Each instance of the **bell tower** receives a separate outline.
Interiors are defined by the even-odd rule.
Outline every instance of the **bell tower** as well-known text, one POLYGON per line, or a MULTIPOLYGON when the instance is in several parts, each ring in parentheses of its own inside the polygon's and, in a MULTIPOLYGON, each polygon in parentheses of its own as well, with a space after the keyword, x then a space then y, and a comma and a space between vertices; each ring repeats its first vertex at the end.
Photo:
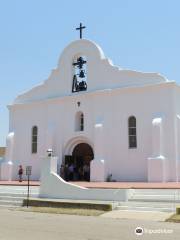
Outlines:
MULTIPOLYGON (((87 64, 86 57, 84 56, 78 56, 73 63, 74 71, 72 87, 72 92, 76 92, 83 91, 87 90, 87 69, 86 62, 87 64)), ((80 25, 76 30, 78 30, 80 34, 80 39, 82 39, 82 30, 86 28, 81 22, 80 25)))

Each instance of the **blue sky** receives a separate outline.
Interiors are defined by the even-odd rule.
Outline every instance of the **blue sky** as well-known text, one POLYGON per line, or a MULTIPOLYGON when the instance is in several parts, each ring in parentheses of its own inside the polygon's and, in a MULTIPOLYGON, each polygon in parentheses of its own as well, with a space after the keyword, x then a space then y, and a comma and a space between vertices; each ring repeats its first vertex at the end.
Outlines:
POLYGON ((125 68, 150 72, 159 72, 171 80, 175 80, 180 84, 180 30, 179 26, 180 20, 180 1, 176 0, 113 0, 109 1, 101 0, 74 0, 5 0, 7 1, 0 0, 0 89, 0 146, 5 145, 5 139, 8 132, 8 126, 9 122, 7 106, 19 94, 25 91, 46 79, 50 73, 51 69, 56 67, 59 56, 64 47, 79 36, 75 29, 82 21, 87 27, 84 33, 84 38, 90 39, 98 43, 104 51, 105 55, 111 59, 115 65, 125 68))

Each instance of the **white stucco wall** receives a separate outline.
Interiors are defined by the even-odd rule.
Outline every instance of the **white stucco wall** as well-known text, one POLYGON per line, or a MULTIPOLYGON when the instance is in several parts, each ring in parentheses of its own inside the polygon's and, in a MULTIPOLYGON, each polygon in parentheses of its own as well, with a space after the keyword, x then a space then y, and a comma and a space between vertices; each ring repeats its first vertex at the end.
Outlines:
POLYGON ((40 159, 45 153, 48 147, 47 142, 47 131, 50 124, 54 126, 55 130, 54 135, 53 146, 54 154, 59 157, 59 165, 65 154, 71 154, 70 149, 66 152, 70 140, 75 139, 71 149, 80 142, 87 142, 94 148, 94 129, 97 118, 103 119, 103 157, 106 162, 106 175, 112 173, 114 179, 124 181, 130 180, 147 181, 147 158, 152 155, 151 128, 151 123, 154 116, 163 113, 165 117, 165 124, 168 130, 165 133, 165 148, 164 152, 168 159, 172 159, 174 154, 170 147, 169 137, 173 138, 171 131, 173 127, 169 116, 171 113, 171 95, 166 94, 172 90, 170 84, 166 86, 147 87, 142 89, 122 89, 111 91, 108 90, 97 94, 88 94, 84 93, 76 96, 67 97, 36 103, 15 106, 16 110, 13 114, 13 119, 11 129, 13 129, 16 136, 14 160, 18 164, 22 163, 25 165, 33 165, 33 171, 35 180, 39 178, 40 168, 41 164, 40 159), (128 149, 128 117, 134 115, 137 120, 137 149, 128 149), (38 154, 31 154, 31 127, 37 125, 39 130, 38 145, 38 154), (75 114, 80 110, 84 113, 85 121, 85 130, 82 132, 75 132, 75 114), (77 101, 81 101, 81 107, 77 106, 77 101), (158 100, 161 95, 161 101, 158 100))
MULTIPOLYGON (((176 113, 175 92, 176 84, 155 73, 143 73, 127 70, 123 70, 113 66, 108 59, 106 59, 100 48, 95 44, 87 40, 79 40, 70 44, 63 52, 59 60, 57 69, 53 70, 50 76, 44 83, 21 95, 16 98, 13 104, 9 106, 10 116, 10 132, 14 132, 15 136, 13 162, 15 166, 22 164, 23 166, 32 165, 33 172, 32 179, 39 179, 40 175, 41 161, 48 147, 53 148, 54 155, 58 157, 58 165, 62 162, 65 154, 70 154, 74 146, 81 142, 86 142, 91 145, 95 153, 95 161, 99 150, 95 145, 96 139, 95 125, 98 123, 103 123, 103 129, 101 149, 102 155, 100 160, 104 160, 105 172, 105 179, 108 174, 112 174, 112 178, 118 181, 148 181, 148 158, 152 156, 152 119, 161 115, 164 119, 164 127, 165 131, 163 135, 164 139, 163 151, 166 159, 166 181, 175 181, 176 177, 177 146, 175 117, 176 113), (87 68, 88 74, 87 78, 88 90, 85 92, 71 93, 72 85, 72 60, 76 54, 81 54, 87 56, 87 68), (137 121, 137 149, 129 149, 128 144, 128 116, 135 116, 137 121), (38 126, 38 154, 31 154, 31 130, 34 125, 38 126), (78 111, 84 112, 84 132, 75 132, 75 116, 78 111), (81 103, 79 108, 77 102, 81 103)), ((16 178, 16 171, 12 178, 16 178)), ((180 96, 180 92, 176 95, 180 96)))

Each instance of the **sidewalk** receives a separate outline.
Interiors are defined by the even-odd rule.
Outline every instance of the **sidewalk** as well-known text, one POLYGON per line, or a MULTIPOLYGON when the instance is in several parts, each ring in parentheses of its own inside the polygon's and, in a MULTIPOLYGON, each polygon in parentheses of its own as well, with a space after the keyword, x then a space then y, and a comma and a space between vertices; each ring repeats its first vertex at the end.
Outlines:
MULTIPOLYGON (((180 189, 180 182, 175 182, 159 183, 141 182, 70 182, 79 186, 80 186, 88 188, 92 188, 109 189, 180 189)), ((27 181, 20 182, 18 181, 0 181, 0 185, 20 186, 25 186, 27 185, 27 181)), ((40 181, 30 181, 30 185, 33 186, 40 186, 40 181)))
POLYGON ((121 219, 125 219, 142 220, 159 221, 164 221, 170 217, 173 213, 169 213, 156 211, 144 211, 126 210, 115 210, 108 212, 101 215, 99 216, 105 218, 121 219))
MULTIPOLYGON (((0 181, 0 185, 11 186, 27 186, 28 185, 28 181, 21 181, 23 182, 15 181, 0 181)), ((38 181, 30 181, 29 184, 30 182, 30 186, 40 186, 40 182, 38 181)))
POLYGON ((180 189, 180 182, 175 182, 159 183, 141 182, 73 182, 73 184, 77 184, 77 185, 89 188, 101 188, 118 189, 180 189))

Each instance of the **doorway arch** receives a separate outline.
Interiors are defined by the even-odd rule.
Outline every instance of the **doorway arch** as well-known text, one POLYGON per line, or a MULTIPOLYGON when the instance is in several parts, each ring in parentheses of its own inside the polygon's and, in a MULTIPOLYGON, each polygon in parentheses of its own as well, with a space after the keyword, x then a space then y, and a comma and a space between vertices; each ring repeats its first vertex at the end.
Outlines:
POLYGON ((75 180, 82 181, 90 181, 90 162, 94 159, 94 155, 92 147, 89 144, 85 143, 78 143, 74 148, 72 152, 72 160, 75 167, 74 170, 75 168, 74 174, 75 172, 75 180))
POLYGON ((77 144, 74 148, 72 152, 72 156, 84 156, 89 157, 89 160, 92 160, 94 157, 93 149, 92 148, 89 144, 85 143, 81 143, 77 144))
POLYGON ((66 155, 72 155, 72 153, 74 149, 77 145, 81 143, 85 143, 88 144, 93 150, 94 145, 92 141, 88 138, 84 136, 77 136, 75 137, 74 137, 70 139, 66 142, 65 143, 63 149, 63 153, 64 157, 66 155))
POLYGON ((92 146, 86 141, 72 141, 74 142, 69 142, 69 143, 66 150, 68 154, 66 155, 65 156, 65 166, 71 170, 73 164, 74 171, 73 172, 73 177, 71 173, 71 175, 68 179, 66 178, 67 181, 90 181, 90 163, 94 158, 94 154, 92 146))

